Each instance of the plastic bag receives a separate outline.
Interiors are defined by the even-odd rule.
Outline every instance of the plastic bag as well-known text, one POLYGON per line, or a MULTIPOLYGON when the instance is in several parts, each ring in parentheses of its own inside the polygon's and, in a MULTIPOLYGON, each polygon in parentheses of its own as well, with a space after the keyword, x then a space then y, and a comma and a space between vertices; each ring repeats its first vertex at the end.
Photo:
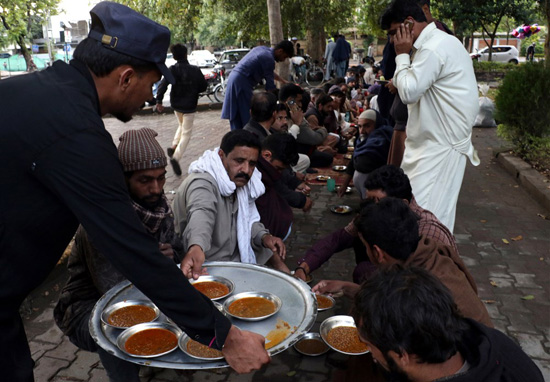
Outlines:
POLYGON ((496 123, 494 119, 494 113, 495 107, 494 103, 491 99, 486 96, 490 87, 486 83, 478 85, 480 91, 482 95, 479 99, 479 112, 474 122, 474 126, 491 127, 495 127, 496 123))

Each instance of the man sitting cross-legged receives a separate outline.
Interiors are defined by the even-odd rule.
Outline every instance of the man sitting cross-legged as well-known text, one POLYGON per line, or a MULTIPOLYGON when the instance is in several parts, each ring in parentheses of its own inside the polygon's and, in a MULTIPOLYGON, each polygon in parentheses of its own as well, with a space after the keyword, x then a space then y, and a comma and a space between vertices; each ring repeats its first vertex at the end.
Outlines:
POLYGON ((201 273, 203 261, 240 261, 246 263, 254 263, 265 264, 272 255, 279 256, 284 259, 287 250, 281 239, 270 234, 260 222, 260 217, 255 205, 255 200, 265 192, 265 188, 261 181, 261 176, 256 167, 260 149, 260 142, 255 135, 245 130, 235 130, 224 135, 220 147, 207 151, 197 160, 191 163, 188 176, 178 189, 173 203, 176 231, 181 235, 186 253, 181 266, 183 273, 189 277, 198 278, 201 273))
MULTIPOLYGON (((56 323, 75 345, 82 349, 97 352, 108 375, 110 381, 131 382, 139 382, 139 365, 120 359, 108 353, 95 343, 90 334, 88 325, 92 309, 101 296, 118 283, 125 279, 93 244, 84 228, 80 226, 76 234, 74 243, 67 264, 69 279, 62 291, 54 312, 56 323)), ((124 172, 126 183, 136 212, 148 233, 156 239, 163 254, 179 263, 183 248, 181 241, 175 234, 172 212, 163 191, 165 180, 167 161, 162 148, 155 138, 156 132, 148 128, 137 130, 130 130, 121 135, 118 151, 124 172)))
POLYGON ((498 330, 490 328, 460 314, 460 309, 453 299, 453 293, 432 274, 422 268, 393 266, 389 269, 383 270, 362 285, 355 299, 353 315, 361 340, 367 344, 374 359, 390 373, 388 380, 397 381, 510 382, 541 382, 545 379, 535 364, 514 341, 498 330))
MULTIPOLYGON (((376 203, 367 203, 363 208, 359 217, 356 222, 360 237, 366 248, 367 256, 371 262, 381 268, 397 264, 405 266, 417 266, 425 269, 439 279, 452 293, 461 314, 489 326, 493 325, 484 305, 477 295, 475 282, 467 277, 462 269, 462 265, 455 262, 455 255, 451 247, 445 246, 427 237, 418 235, 418 219, 404 201, 396 198, 387 197, 376 203)), ((342 292, 351 297, 355 295, 361 287, 357 284, 343 281, 322 281, 312 289, 317 293, 333 293, 342 292)))

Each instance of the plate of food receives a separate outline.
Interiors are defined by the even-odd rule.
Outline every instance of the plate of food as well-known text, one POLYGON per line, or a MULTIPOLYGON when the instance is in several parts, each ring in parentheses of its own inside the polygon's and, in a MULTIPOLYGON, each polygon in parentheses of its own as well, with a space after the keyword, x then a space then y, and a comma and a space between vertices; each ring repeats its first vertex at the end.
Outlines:
POLYGON ((187 334, 183 333, 180 337, 178 343, 179 348, 186 354, 193 358, 203 360, 209 361, 223 359, 224 357, 223 353, 219 350, 211 348, 194 340, 190 338, 187 334))
POLYGON ((144 323, 133 326, 125 330, 117 337, 117 347, 126 354, 133 357, 149 358, 158 357, 170 353, 178 347, 178 341, 183 331, 171 323, 144 323))
POLYGON ((369 352, 367 345, 360 340, 358 332, 353 317, 344 315, 338 315, 325 319, 320 326, 320 334, 322 338, 329 347, 338 352, 349 355, 360 355, 369 352))
POLYGON ((303 335, 301 339, 294 345, 294 349, 300 353, 304 355, 311 356, 317 356, 321 355, 325 353, 330 349, 323 341, 319 333, 310 332, 303 335))
POLYGON ((109 306, 102 312, 101 321, 106 325, 120 329, 125 329, 140 324, 154 321, 159 317, 160 311, 151 301, 143 300, 125 300, 109 306))
POLYGON ((352 212, 352 207, 345 205, 336 205, 330 207, 330 211, 337 214, 346 214, 352 212))
POLYGON ((345 154, 344 157, 345 159, 350 160, 353 158, 353 154, 349 153, 347 154, 345 154))
POLYGON ((265 319, 274 315, 279 311, 282 305, 282 302, 280 298, 268 292, 244 292, 232 296, 224 302, 223 307, 226 314, 232 317, 247 321, 257 321, 265 319))
POLYGON ((336 165, 331 168, 335 171, 337 171, 341 172, 346 170, 347 166, 343 165, 336 165))
POLYGON ((214 301, 222 299, 226 297, 232 293, 235 287, 233 282, 230 280, 221 276, 203 275, 198 278, 197 280, 191 279, 189 281, 196 289, 214 301))
POLYGON ((331 297, 326 295, 317 294, 316 296, 317 302, 317 307, 318 311, 324 311, 330 309, 334 306, 335 302, 334 298, 331 297))
POLYGON ((318 175, 316 178, 316 180, 321 181, 326 181, 330 179, 331 179, 331 177, 326 175, 318 175))
POLYGON ((384 78, 384 80, 376 79, 375 82, 380 83, 378 84, 384 85, 390 82, 388 81, 390 80, 385 80, 384 78))

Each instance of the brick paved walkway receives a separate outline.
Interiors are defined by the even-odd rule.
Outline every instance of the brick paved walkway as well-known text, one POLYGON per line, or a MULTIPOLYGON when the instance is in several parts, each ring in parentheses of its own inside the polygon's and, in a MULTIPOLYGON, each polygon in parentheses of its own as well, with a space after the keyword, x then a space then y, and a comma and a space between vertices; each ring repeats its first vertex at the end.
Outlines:
MULTIPOLYGON (((455 231, 461 255, 478 283, 481 298, 485 301, 497 328, 516 340, 543 370, 546 380, 550 380, 550 222, 537 216, 550 214, 533 201, 493 159, 492 150, 500 145, 494 129, 474 129, 474 142, 482 160, 480 167, 468 167, 459 201, 457 220, 455 231), (521 299, 526 296, 534 296, 531 300, 521 299)), ((33 356, 36 362, 35 375, 36 381, 88 381, 93 382, 108 381, 97 355, 77 349, 64 338, 53 322, 52 313, 59 290, 66 278, 64 266, 59 266, 42 286, 35 291, 26 307, 26 326, 33 356)), ((348 357, 332 352, 314 358, 301 356, 292 348, 274 357, 270 365, 254 373, 240 376, 227 369, 181 373, 171 370, 162 370, 141 380, 154 382, 175 381, 297 381, 356 381, 365 378, 365 371, 373 367, 369 355, 361 357, 348 357)), ((294 269, 296 261, 315 240, 348 222, 349 216, 333 215, 327 207, 342 201, 321 186, 314 186, 312 194, 315 204, 310 213, 295 212, 294 231, 287 243, 289 248, 288 265, 294 269)), ((219 119, 220 110, 197 113, 192 139, 181 163, 183 170, 206 149, 218 146, 222 136, 229 128, 228 122, 219 119)), ((127 125, 112 119, 105 119, 106 125, 116 142, 121 133, 130 128, 150 127, 159 132, 159 140, 163 147, 168 147, 176 127, 174 115, 160 115, 138 116, 127 125)), ((351 250, 337 255, 323 268, 314 273, 316 281, 324 278, 350 278, 355 259, 351 250)), ((335 309, 320 313, 313 331, 317 329, 320 322, 332 314, 347 314, 351 302, 339 298, 335 309)), ((183 178, 174 176, 170 168, 165 189, 171 197, 170 191, 177 189, 183 178)), ((360 203, 357 195, 346 195, 344 199, 345 203, 355 207, 360 203)))

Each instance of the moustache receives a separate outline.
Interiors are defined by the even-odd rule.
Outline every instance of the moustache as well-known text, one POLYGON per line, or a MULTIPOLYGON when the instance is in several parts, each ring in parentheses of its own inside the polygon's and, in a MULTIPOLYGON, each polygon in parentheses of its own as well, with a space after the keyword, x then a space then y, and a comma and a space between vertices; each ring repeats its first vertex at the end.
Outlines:
POLYGON ((243 178, 248 181, 250 180, 250 176, 248 174, 244 173, 239 173, 234 177, 237 178, 243 178))

